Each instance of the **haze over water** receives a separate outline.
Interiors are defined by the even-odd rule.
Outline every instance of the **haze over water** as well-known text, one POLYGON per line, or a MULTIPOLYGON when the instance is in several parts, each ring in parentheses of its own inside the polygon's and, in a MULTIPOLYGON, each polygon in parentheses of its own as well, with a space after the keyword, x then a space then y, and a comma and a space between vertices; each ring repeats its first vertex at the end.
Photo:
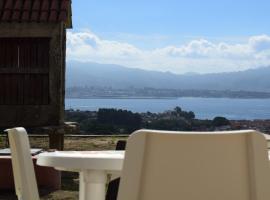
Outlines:
POLYGON ((164 99, 66 99, 66 109, 74 109, 94 111, 98 110, 100 108, 112 108, 129 110, 133 112, 163 112, 174 108, 179 105, 183 110, 189 111, 193 111, 198 119, 212 119, 217 116, 221 116, 225 117, 229 119, 245 119, 249 120, 258 119, 270 119, 270 99, 240 99, 218 98, 194 98, 184 97, 186 98, 164 99))

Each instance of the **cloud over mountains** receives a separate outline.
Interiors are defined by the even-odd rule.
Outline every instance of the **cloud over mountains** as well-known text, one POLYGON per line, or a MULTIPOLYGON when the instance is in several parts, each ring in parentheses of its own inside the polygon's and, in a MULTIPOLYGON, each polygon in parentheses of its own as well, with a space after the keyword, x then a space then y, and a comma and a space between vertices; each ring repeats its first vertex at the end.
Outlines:
POLYGON ((261 66, 270 65, 270 36, 264 35, 251 36, 246 41, 230 43, 226 42, 214 42, 203 38, 201 39, 192 40, 184 44, 178 46, 174 45, 148 50, 139 48, 131 44, 122 42, 104 39, 90 31, 84 31, 80 32, 68 32, 67 37, 67 56, 68 60, 78 60, 82 61, 124 65, 128 67, 133 67, 151 70, 166 71, 170 71, 176 73, 197 72, 201 73, 218 72, 224 72, 244 70, 261 66))

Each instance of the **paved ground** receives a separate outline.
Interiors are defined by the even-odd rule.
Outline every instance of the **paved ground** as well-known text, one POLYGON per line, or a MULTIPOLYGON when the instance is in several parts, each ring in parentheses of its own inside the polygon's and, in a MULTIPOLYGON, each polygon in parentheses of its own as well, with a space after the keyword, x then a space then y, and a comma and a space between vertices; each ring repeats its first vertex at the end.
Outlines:
MULTIPOLYGON (((72 191, 66 191, 60 190, 62 191, 57 191, 44 196, 44 195, 41 196, 41 200, 77 200, 78 198, 78 192, 72 191)), ((15 194, 12 193, 14 192, 5 192, 1 191, 0 198, 0 200, 17 200, 17 198, 15 194)))

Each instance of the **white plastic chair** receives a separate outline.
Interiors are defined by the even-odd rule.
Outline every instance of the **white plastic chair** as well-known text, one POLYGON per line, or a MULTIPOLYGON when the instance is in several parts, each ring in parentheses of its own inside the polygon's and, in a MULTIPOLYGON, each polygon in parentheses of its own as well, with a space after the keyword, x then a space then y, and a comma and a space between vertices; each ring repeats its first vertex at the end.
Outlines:
POLYGON ((174 132, 149 130, 139 130, 130 136, 128 140, 123 169, 118 196, 118 200, 174 200, 178 199, 187 200, 270 200, 270 169, 268 157, 266 140, 262 134, 252 130, 223 132, 201 133, 174 132))
POLYGON ((34 169, 33 163, 31 155, 30 150, 29 140, 25 129, 20 127, 21 128, 17 128, 7 129, 8 133, 11 152, 12 160, 12 165, 15 185, 16 193, 18 200, 39 200, 39 196, 36 179, 34 169))

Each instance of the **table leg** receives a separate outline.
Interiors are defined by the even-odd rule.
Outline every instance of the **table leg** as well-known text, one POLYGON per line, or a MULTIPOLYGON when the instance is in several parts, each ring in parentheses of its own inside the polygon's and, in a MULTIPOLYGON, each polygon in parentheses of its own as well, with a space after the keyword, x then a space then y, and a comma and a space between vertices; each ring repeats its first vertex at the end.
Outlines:
POLYGON ((90 170, 80 171, 80 181, 79 196, 79 200, 105 200, 106 190, 107 177, 107 173, 104 171, 90 170))

